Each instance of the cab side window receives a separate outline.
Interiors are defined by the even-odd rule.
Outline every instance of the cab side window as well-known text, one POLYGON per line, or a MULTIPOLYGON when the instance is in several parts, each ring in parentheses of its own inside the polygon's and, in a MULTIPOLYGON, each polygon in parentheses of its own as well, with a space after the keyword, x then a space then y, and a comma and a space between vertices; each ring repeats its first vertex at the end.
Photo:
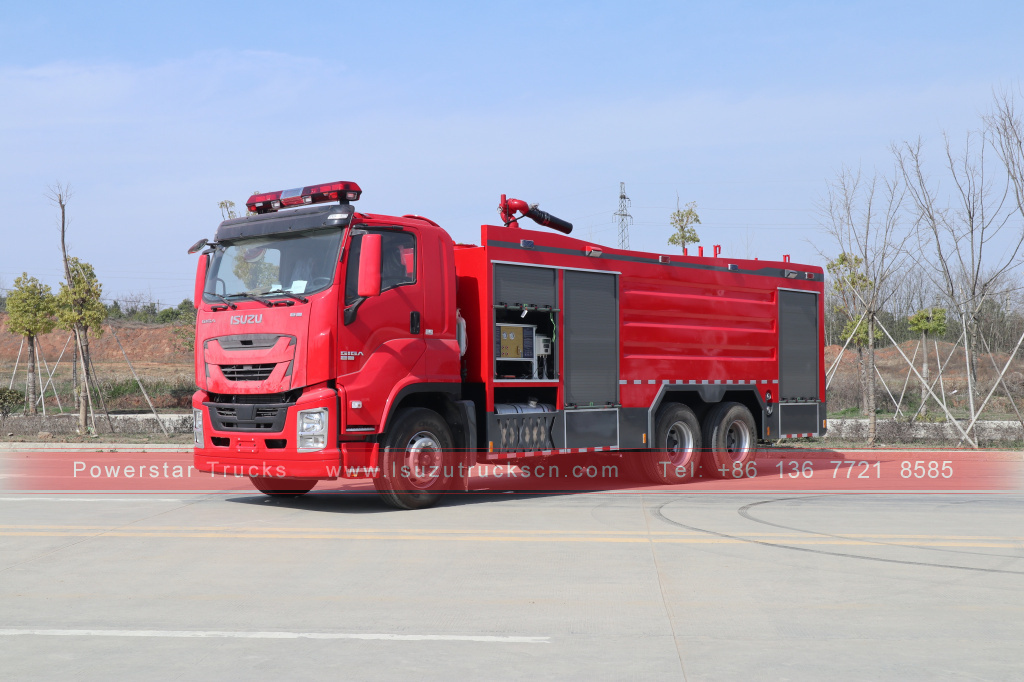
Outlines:
MULTIPOLYGON (((414 235, 404 232, 381 231, 381 293, 399 286, 416 283, 416 243, 414 235)), ((349 256, 346 275, 345 306, 351 305, 357 301, 358 267, 363 233, 352 237, 349 248, 349 256)))
POLYGON ((382 292, 401 285, 415 283, 416 279, 416 268, 415 239, 412 234, 395 232, 382 234, 381 285, 382 292))

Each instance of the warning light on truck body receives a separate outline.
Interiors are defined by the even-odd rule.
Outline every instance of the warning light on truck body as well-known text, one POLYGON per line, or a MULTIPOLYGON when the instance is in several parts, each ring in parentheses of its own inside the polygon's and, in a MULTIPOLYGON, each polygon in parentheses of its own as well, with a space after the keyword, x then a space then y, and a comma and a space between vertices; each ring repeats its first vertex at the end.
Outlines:
POLYGON ((258 214, 276 211, 282 208, 338 201, 345 203, 359 199, 361 195, 361 189, 357 183, 344 181, 322 184, 274 192, 255 194, 250 197, 246 203, 248 210, 258 214))

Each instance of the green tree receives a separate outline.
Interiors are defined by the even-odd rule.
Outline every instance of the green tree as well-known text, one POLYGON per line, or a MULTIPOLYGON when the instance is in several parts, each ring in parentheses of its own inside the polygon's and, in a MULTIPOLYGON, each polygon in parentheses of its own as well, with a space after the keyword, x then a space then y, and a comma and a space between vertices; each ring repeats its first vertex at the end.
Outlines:
POLYGON ((156 303, 151 301, 140 307, 136 314, 136 319, 143 322, 153 322, 157 321, 158 311, 156 303))
POLYGON ((172 332, 175 349, 192 354, 194 351, 196 316, 197 312, 191 299, 185 298, 176 308, 178 315, 172 332))
MULTIPOLYGON (((101 300, 102 294, 102 286, 97 277, 93 265, 74 257, 69 257, 68 262, 71 278, 71 282, 62 282, 56 298, 58 326, 62 329, 72 331, 78 326, 87 334, 90 329, 96 330, 97 337, 102 334, 101 325, 106 316, 107 310, 101 300)), ((83 343, 83 352, 87 352, 87 344, 83 343)))
POLYGON ((36 340, 39 335, 49 333, 56 326, 54 297, 49 286, 40 283, 38 279, 23 273, 15 282, 7 300, 8 326, 9 331, 26 337, 28 349, 28 383, 27 392, 30 414, 36 414, 36 340))
MULTIPOLYGON (((941 336, 947 332, 947 311, 943 308, 929 308, 920 310, 909 318, 909 326, 912 331, 921 332, 922 346, 924 353, 922 360, 922 375, 921 396, 922 410, 926 411, 925 407, 928 397, 928 391, 927 384, 929 376, 928 353, 928 339, 929 335, 941 336)), ((936 363, 940 362, 940 358, 936 358, 936 363)))
POLYGON ((848 319, 840 335, 844 344, 848 338, 857 350, 860 381, 862 413, 867 414, 871 403, 869 395, 874 389, 873 375, 868 374, 869 368, 865 358, 865 349, 873 349, 875 336, 866 319, 861 319, 863 307, 854 292, 858 292, 864 298, 872 288, 872 282, 862 273, 863 259, 858 256, 844 252, 827 264, 826 269, 831 277, 832 294, 838 302, 834 308, 848 319))
POLYGON ((670 223, 675 231, 668 239, 668 245, 679 246, 685 252, 687 244, 699 243, 699 237, 693 225, 702 224, 696 210, 697 202, 689 202, 680 210, 677 197, 677 209, 670 215, 670 223))
POLYGON ((178 319, 178 310, 175 308, 166 308, 159 311, 156 316, 156 321, 162 324, 167 324, 172 323, 178 319))
POLYGON ((83 372, 85 395, 79 395, 79 405, 80 429, 84 434, 86 427, 86 417, 85 410, 89 399, 87 394, 92 378, 89 343, 89 329, 95 330, 97 336, 102 334, 102 323, 106 316, 107 310, 101 300, 102 287, 97 278, 92 265, 75 257, 67 257, 67 268, 70 281, 62 282, 56 298, 58 326, 62 329, 74 332, 77 338, 80 352, 83 372))
POLYGON ((79 417, 79 433, 87 433, 87 408, 91 406, 89 398, 90 374, 88 362, 88 338, 81 325, 66 316, 86 315, 75 307, 75 280, 84 278, 84 273, 80 267, 73 271, 70 257, 68 253, 66 236, 70 220, 68 213, 68 205, 73 193, 69 184, 58 182, 48 188, 47 197, 51 203, 59 212, 59 223, 61 254, 65 277, 65 281, 62 287, 67 287, 70 291, 64 303, 72 312, 66 312, 65 322, 61 322, 61 304, 58 300, 58 326, 73 332, 76 340, 73 365, 72 380, 79 417), (85 391, 79 390, 78 375, 80 361, 82 372, 81 376, 85 391))
POLYGON ((194 320, 196 313, 196 308, 191 298, 184 298, 177 306, 176 308, 178 312, 178 317, 186 317, 190 319, 190 321, 194 320))

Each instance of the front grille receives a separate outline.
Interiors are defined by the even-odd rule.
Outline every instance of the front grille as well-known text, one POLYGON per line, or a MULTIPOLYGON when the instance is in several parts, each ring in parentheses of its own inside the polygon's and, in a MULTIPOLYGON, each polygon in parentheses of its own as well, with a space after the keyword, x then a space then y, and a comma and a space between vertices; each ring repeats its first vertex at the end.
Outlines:
POLYGON ((254 432, 261 431, 274 433, 283 431, 289 408, 293 406, 302 394, 302 389, 295 389, 285 393, 241 395, 235 394, 209 394, 210 401, 202 403, 210 408, 211 427, 215 431, 254 432))
POLYGON ((269 430, 280 431, 280 428, 275 428, 275 423, 259 422, 245 422, 223 421, 216 427, 220 430, 254 431, 265 430, 269 430))
POLYGON ((274 406, 238 403, 231 405, 224 405, 208 402, 204 404, 210 407, 210 423, 213 431, 240 431, 247 432, 260 431, 279 432, 283 429, 287 416, 289 405, 274 406))
POLYGON ((268 364, 232 365, 221 365, 220 368, 225 378, 232 381, 263 381, 269 378, 276 364, 270 363, 268 364))

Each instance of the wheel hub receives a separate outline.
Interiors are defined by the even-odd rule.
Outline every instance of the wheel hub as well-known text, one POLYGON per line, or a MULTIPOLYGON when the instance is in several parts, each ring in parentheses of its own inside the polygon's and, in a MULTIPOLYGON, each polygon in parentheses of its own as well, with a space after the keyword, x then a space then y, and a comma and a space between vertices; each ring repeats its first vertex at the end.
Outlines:
POLYGON ((409 470, 408 480, 410 484, 418 488, 429 488, 442 474, 440 468, 442 461, 441 448, 437 438, 429 432, 423 431, 415 434, 409 441, 406 447, 405 465, 409 470))
POLYGON ((746 425, 739 419, 731 421, 727 428, 725 442, 726 450, 734 462, 742 461, 751 448, 751 437, 746 425))
POLYGON ((683 422, 675 422, 669 427, 666 437, 665 448, 671 463, 675 466, 684 466, 692 459, 695 449, 694 436, 688 425, 683 422))

